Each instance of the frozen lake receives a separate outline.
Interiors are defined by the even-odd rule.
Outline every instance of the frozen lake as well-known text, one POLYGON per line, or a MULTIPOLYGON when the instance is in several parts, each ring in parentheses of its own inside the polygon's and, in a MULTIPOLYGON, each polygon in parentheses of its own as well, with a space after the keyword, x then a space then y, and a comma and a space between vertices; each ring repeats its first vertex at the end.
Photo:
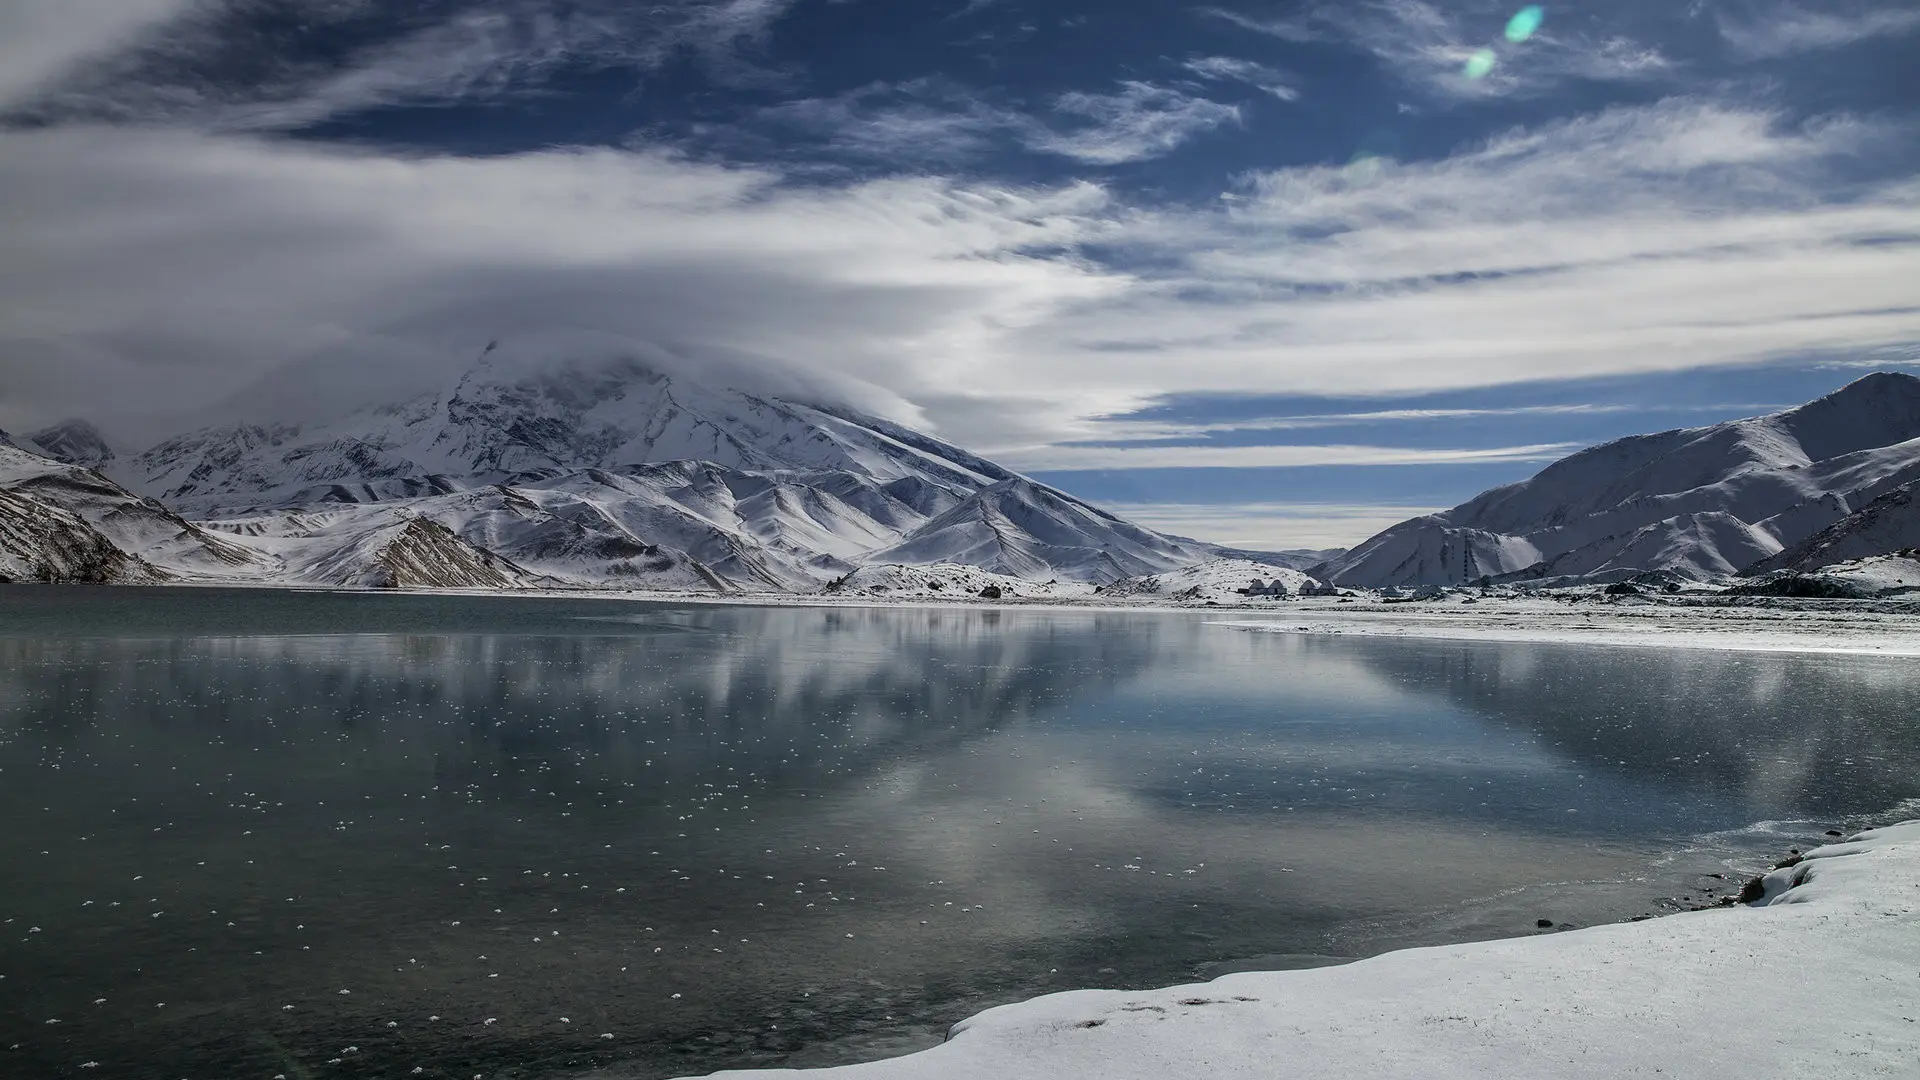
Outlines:
POLYGON ((1062 988, 1159 985, 1247 966, 1281 966, 1663 911, 1703 899, 1783 849, 1874 820, 1920 791, 1920 663, 1900 659, 1235 633, 1216 615, 1021 610, 737 608, 574 600, 0 587, 0 1075, 28 1077, 667 1076, 745 1065, 823 1064, 919 1047, 979 1008, 1062 988))

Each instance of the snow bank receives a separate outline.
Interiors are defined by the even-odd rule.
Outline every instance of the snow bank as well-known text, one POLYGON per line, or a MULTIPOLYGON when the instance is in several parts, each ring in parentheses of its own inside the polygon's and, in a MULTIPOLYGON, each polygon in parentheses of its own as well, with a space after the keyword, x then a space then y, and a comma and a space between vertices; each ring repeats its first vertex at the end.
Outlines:
POLYGON ((1896 554, 1872 557, 1830 565, 1817 571, 1817 576, 1834 580, 1852 588, 1862 595, 1873 597, 1888 597, 1920 592, 1920 549, 1896 554))
POLYGON ((1222 622, 1223 627, 1254 632, 1375 636, 1501 642, 1537 642, 1654 648, 1696 648, 1738 651, 1920 656, 1920 634, 1916 634, 1911 601, 1793 606, 1791 602, 1756 600, 1750 605, 1714 606, 1650 602, 1634 596, 1603 604, 1599 595, 1566 598, 1482 596, 1475 603, 1381 604, 1371 600, 1348 604, 1315 599, 1288 606, 1283 617, 1222 622))
POLYGON ((1325 588, 1318 580, 1298 570, 1245 559, 1218 559, 1160 573, 1115 582, 1100 591, 1105 599, 1135 599, 1146 598, 1223 603, 1237 603, 1249 599, 1241 593, 1256 579, 1267 585, 1278 579, 1290 597, 1325 588))
POLYGON ((909 1057, 805 1073, 781 1070, 718 1074, 731 1077, 801 1075, 823 1080, 1163 1080, 1176 1077, 1352 1080, 1356 1078, 1498 1078, 1739 1077, 1743 1080, 1914 1076, 1920 1069, 1920 820, 1876 831, 1810 853, 1801 864, 1775 874, 1762 905, 1672 915, 1662 919, 1525 938, 1397 952, 1335 968, 1229 975, 1210 983, 1143 992, 1078 991, 991 1010, 958 1025, 950 1042, 909 1057))
POLYGON ((822 588, 822 595, 851 599, 972 600, 987 599, 1081 599, 1092 596, 1094 585, 1071 581, 1038 581, 990 572, 971 566, 952 564, 911 565, 878 564, 861 567, 822 588))

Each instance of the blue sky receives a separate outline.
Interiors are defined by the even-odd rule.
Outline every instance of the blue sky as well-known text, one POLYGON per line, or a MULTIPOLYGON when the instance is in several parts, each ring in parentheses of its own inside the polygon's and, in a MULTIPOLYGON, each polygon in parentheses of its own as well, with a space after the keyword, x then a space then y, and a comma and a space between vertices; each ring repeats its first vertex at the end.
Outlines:
POLYGON ((1539 5, 1453 0, 1222 0, 1218 4, 841 0, 12 0, 0 21, 0 426, 88 414, 131 443, 219 415, 231 396, 298 419, 430 383, 493 338, 575 331, 611 334, 777 391, 837 397, 927 429, 1159 527, 1254 546, 1329 546, 1530 473, 1573 448, 1619 435, 1748 415, 1812 398, 1871 368, 1920 367, 1920 11, 1908 0, 1635 0, 1539 5))

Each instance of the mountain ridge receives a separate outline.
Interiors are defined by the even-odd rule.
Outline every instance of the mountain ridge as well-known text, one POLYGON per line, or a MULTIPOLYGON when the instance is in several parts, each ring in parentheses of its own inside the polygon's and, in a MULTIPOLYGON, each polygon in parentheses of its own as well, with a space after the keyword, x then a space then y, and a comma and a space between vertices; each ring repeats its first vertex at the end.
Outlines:
POLYGON ((1661 568, 1700 580, 1732 573, 1790 547, 1894 487, 1920 477, 1920 378, 1878 371, 1806 404, 1769 415, 1617 439, 1563 458, 1524 481, 1493 488, 1447 511, 1401 522, 1313 569, 1337 583, 1370 587, 1462 584, 1481 579, 1617 578, 1661 568))
MULTIPOLYGON (((134 456, 103 456, 101 483, 122 482, 118 497, 183 510, 209 549, 241 552, 229 574, 250 580, 321 584, 428 583, 451 587, 616 587, 806 593, 873 563, 962 564, 1034 578, 1098 584, 1190 564, 1222 548, 1154 533, 944 441, 851 408, 755 394, 664 372, 626 354, 541 362, 511 344, 493 347, 445 388, 318 423, 244 422, 185 432, 134 456)), ((56 426, 77 452, 107 441, 81 421, 56 426)), ((163 563, 171 573, 202 580, 210 568, 163 563)))

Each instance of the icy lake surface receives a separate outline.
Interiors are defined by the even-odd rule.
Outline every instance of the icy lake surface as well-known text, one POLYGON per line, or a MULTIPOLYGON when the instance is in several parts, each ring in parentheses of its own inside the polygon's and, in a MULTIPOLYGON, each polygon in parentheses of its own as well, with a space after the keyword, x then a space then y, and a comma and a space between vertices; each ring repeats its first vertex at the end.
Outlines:
POLYGON ((662 1077, 746 1065, 830 1063, 921 1047, 978 1009, 1062 988, 1160 985, 1245 967, 1309 965, 1401 947, 1582 925, 1700 902, 1783 849, 1877 819, 1920 792, 1920 665, 1906 659, 1247 634, 1208 624, 1232 616, 1041 610, 731 608, 569 600, 38 588, 0 588, 0 1076, 29 1077, 662 1077))

